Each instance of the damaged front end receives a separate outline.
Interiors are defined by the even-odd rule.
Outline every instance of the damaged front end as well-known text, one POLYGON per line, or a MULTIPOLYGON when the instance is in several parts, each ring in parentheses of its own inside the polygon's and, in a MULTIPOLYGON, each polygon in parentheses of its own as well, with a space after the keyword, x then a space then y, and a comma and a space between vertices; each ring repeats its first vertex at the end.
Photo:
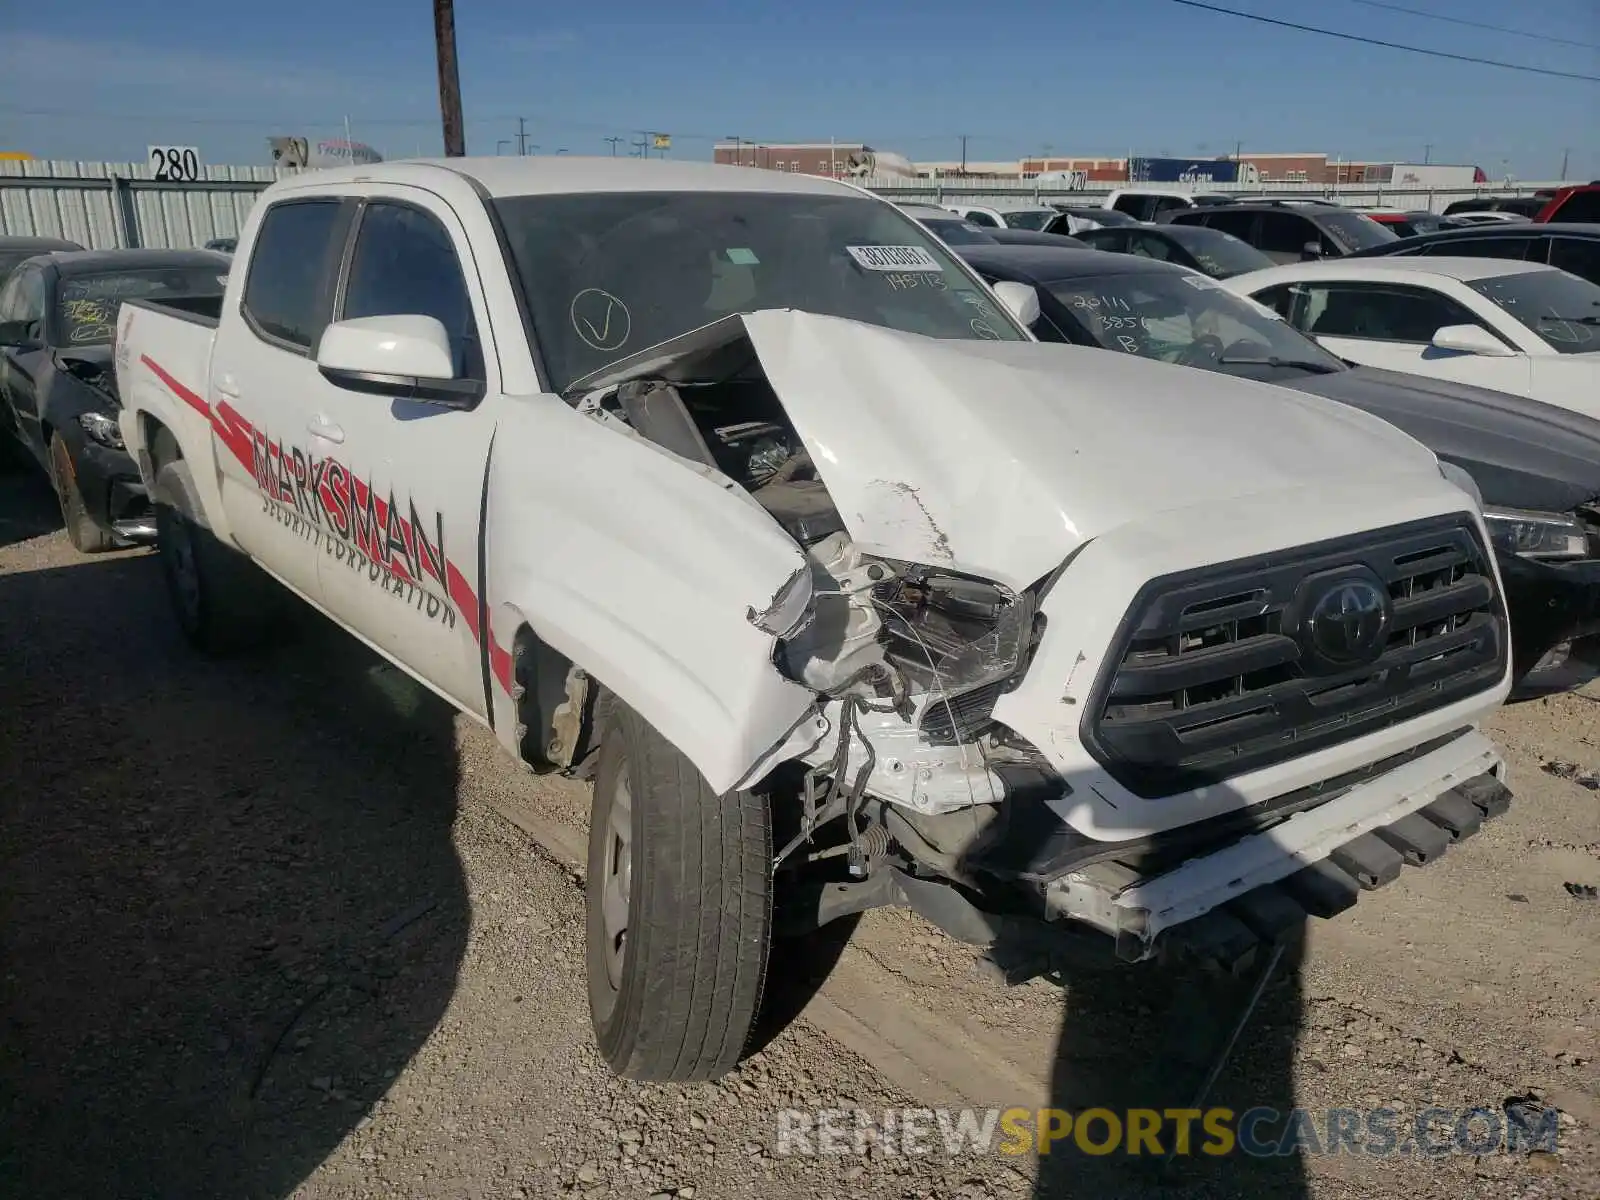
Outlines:
POLYGON ((795 932, 882 903, 907 903, 958 937, 996 950, 1059 941, 1062 922, 1103 932, 1125 960, 1158 956, 1181 928, 1196 951, 1221 958, 1270 922, 1337 912, 1347 891, 1389 881, 1394 861, 1423 862, 1505 805, 1498 756, 1470 726, 1506 673, 1504 610, 1479 526, 1421 448, 1393 447, 1387 427, 1338 406, 1288 408, 1275 389, 1186 375, 1180 403, 1168 406, 1162 367, 1093 354, 1080 395, 1061 387, 1061 347, 937 343, 841 320, 784 312, 728 317, 583 381, 577 410, 663 448, 756 506, 803 552, 805 567, 747 612, 750 625, 770 637, 770 670, 811 693, 813 706, 745 770, 735 786, 767 791, 772 805, 780 925, 795 932), (1354 556, 1395 605, 1394 646, 1325 680, 1304 678, 1296 629, 1307 583, 1354 556), (1392 507, 1406 523, 1352 538, 1371 518, 1371 480, 1398 473, 1392 507), (1270 458, 1215 429, 1268 423, 1284 425, 1283 447, 1270 458), (1146 791, 1116 760, 1126 748, 1173 763, 1146 791), (1266 530, 1265 509, 1286 509, 1310 479, 1320 502, 1266 530), (1315 547, 1253 560, 1264 538, 1309 536, 1315 547), (1137 448, 1146 471, 1135 489, 1114 468, 1137 448), (1353 845, 1370 871, 1359 877, 1328 865, 1353 845), (1254 767, 1255 793, 1232 791, 1233 777, 1254 767), (1194 551, 1205 544, 1243 583, 1194 551), (1360 755, 1341 754, 1342 742, 1365 735, 1360 755))

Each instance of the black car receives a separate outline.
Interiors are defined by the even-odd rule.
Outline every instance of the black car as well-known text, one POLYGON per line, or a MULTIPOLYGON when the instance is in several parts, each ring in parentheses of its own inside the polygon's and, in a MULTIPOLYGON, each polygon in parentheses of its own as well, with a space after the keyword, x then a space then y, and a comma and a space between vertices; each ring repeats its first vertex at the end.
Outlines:
POLYGON ((1195 225, 1166 224, 1087 230, 1077 235, 1078 240, 1089 248, 1115 253, 1122 253, 1171 262, 1197 270, 1213 278, 1222 279, 1274 266, 1274 262, 1252 246, 1221 230, 1195 225))
POLYGON ((1557 267, 1600 285, 1600 225, 1583 223, 1515 224, 1496 223, 1454 229, 1419 237, 1407 238, 1362 252, 1361 256, 1388 255, 1438 255, 1483 257, 1537 262, 1557 267))
POLYGON ((1161 214, 1157 221, 1163 224, 1206 227, 1229 233, 1261 251, 1276 264, 1347 255, 1396 241, 1396 235, 1368 217, 1335 204, 1281 200, 1265 200, 1178 210, 1161 214))
POLYGON ((1442 216, 1451 217, 1464 213, 1487 212, 1504 212, 1526 217, 1531 220, 1539 215, 1553 194, 1549 189, 1527 196, 1480 196, 1456 201, 1445 206, 1442 216))
POLYGON ((67 251, 80 251, 84 248, 69 240, 47 237, 21 236, 0 236, 0 287, 4 284, 12 271, 26 259, 47 253, 67 251))
POLYGON ((992 229, 983 231, 988 235, 987 241, 991 244, 1008 245, 1037 245, 1084 249, 1084 244, 1075 237, 1062 233, 1049 233, 1031 230, 1015 229, 992 229))
POLYGON ((1041 339, 1130 353, 1311 393, 1367 411, 1398 427, 1471 476, 1480 492, 1510 604, 1514 671, 1525 687, 1540 687, 1561 649, 1586 638, 1585 657, 1600 629, 1600 421, 1536 401, 1436 379, 1349 365, 1262 308, 1188 269, 1139 257, 1041 247, 974 246, 958 251, 988 282, 1015 281, 1035 288, 1042 312, 1033 330, 1041 339))
POLYGON ((47 473, 58 495, 70 540, 82 552, 95 552, 154 537, 154 518, 135 464, 123 446, 112 347, 120 304, 133 298, 171 300, 222 295, 230 261, 226 256, 207 251, 119 250, 51 254, 22 261, 0 292, 0 427, 17 439, 47 473))

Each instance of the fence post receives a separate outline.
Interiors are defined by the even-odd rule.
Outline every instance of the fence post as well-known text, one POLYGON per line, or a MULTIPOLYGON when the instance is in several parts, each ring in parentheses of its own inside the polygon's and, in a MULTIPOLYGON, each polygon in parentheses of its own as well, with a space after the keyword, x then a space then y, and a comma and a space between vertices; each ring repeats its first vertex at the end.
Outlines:
POLYGON ((139 232, 137 228, 137 214, 132 202, 132 197, 128 178, 112 173, 108 176, 111 184, 111 201, 113 225, 118 248, 134 249, 139 247, 139 232))

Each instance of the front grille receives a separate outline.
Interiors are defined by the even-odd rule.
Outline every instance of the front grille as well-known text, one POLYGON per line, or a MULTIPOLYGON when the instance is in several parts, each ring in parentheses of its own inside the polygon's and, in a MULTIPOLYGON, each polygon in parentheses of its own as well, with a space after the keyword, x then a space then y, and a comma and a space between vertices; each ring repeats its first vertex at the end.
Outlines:
POLYGON ((1149 799, 1209 785, 1410 719, 1492 687, 1506 670, 1506 619, 1486 550, 1468 516, 1437 518, 1152 580, 1137 595, 1087 704, 1081 731, 1086 746, 1120 784, 1149 799), (1385 590, 1392 610, 1386 631, 1359 665, 1339 667, 1312 653, 1304 631, 1306 596, 1319 582, 1357 576, 1385 590))

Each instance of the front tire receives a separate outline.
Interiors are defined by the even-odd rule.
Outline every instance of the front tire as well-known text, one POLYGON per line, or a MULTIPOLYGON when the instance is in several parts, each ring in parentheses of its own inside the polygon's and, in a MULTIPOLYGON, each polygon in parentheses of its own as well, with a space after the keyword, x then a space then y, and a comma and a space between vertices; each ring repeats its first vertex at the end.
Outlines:
POLYGON ((716 1079, 734 1068, 746 1046, 761 1003, 772 922, 771 828, 765 798, 746 791, 717 796, 690 761, 638 715, 617 702, 606 715, 595 778, 586 891, 587 976, 592 1020, 600 1052, 617 1075, 636 1080, 686 1082, 716 1079))
POLYGON ((50 439, 49 452, 52 478, 67 534, 73 547, 81 553, 92 554, 109 551, 116 546, 116 540, 111 531, 101 526, 90 514, 79 487, 69 451, 61 437, 57 434, 50 439))
POLYGON ((155 503, 157 546, 175 617, 184 636, 203 653, 223 656, 261 643, 279 611, 276 584, 243 555, 220 542, 213 533, 185 515, 175 503, 187 491, 182 475, 187 469, 182 460, 165 464, 158 473, 155 503))

